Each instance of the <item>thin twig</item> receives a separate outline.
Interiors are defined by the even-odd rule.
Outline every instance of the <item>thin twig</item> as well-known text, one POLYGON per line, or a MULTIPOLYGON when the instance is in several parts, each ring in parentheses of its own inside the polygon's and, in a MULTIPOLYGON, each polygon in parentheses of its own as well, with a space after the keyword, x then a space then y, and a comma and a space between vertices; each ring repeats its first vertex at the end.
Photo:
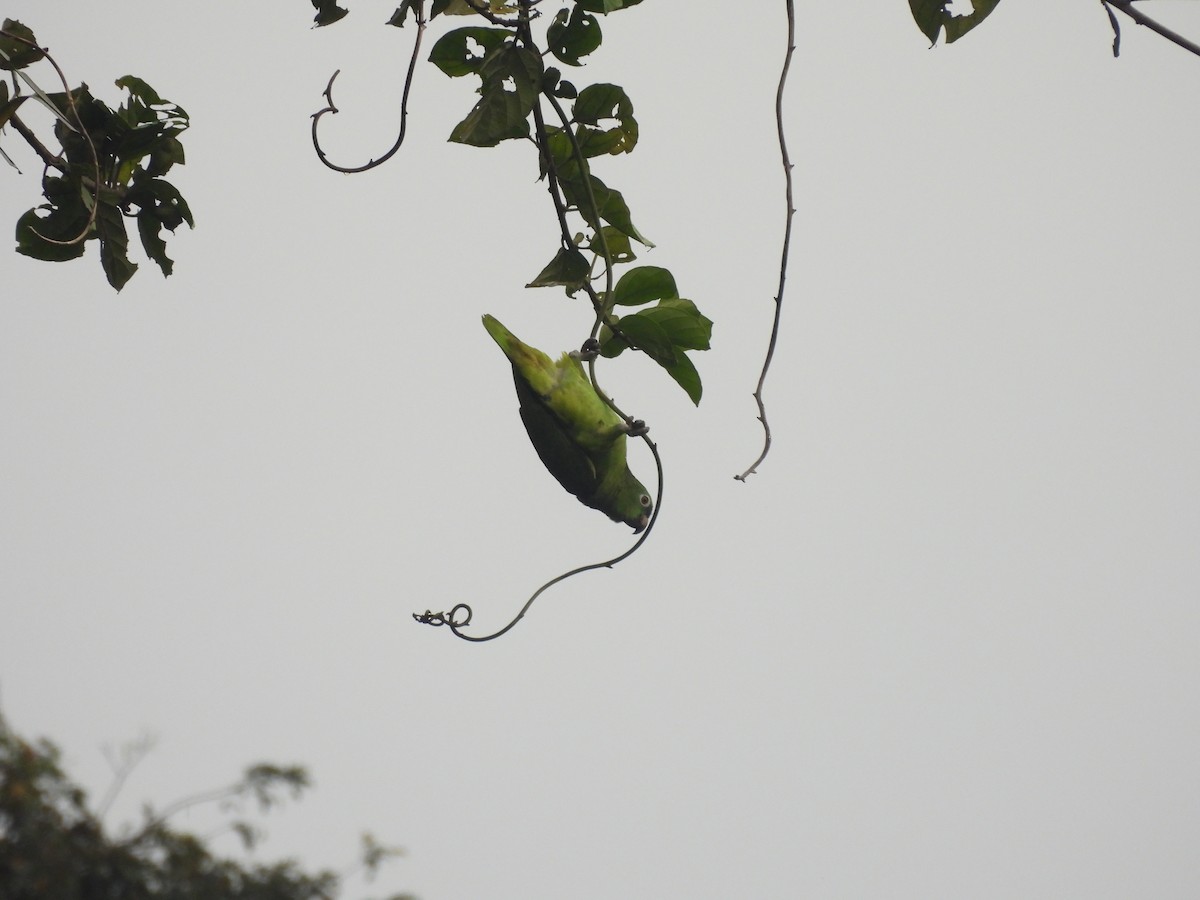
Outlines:
POLYGON ((60 156, 56 156, 44 145, 33 131, 14 113, 8 121, 21 136, 39 156, 47 167, 54 168, 64 173, 68 171, 68 166, 60 156))
POLYGON ((311 135, 314 148, 320 162, 332 170, 347 174, 354 174, 370 170, 388 161, 400 148, 405 140, 408 114, 407 106, 419 52, 427 23, 424 14, 423 4, 419 3, 416 8, 417 33, 408 67, 401 100, 399 133, 392 147, 378 159, 372 159, 360 166, 347 167, 336 164, 329 160, 319 142, 317 131, 319 120, 327 113, 337 114, 339 111, 332 98, 333 84, 341 69, 335 71, 331 77, 323 94, 328 106, 312 115, 311 135))
POLYGON ((459 603, 447 613, 434 613, 428 610, 423 614, 413 613, 413 619, 420 623, 436 626, 446 625, 454 635, 464 640, 477 643, 496 639, 511 630, 523 617, 538 597, 551 587, 578 574, 602 568, 611 568, 637 551, 648 538, 658 516, 662 501, 664 480, 661 459, 656 446, 645 433, 641 436, 651 450, 657 469, 658 487, 652 518, 635 543, 620 555, 605 561, 583 565, 552 578, 537 589, 529 598, 514 618, 499 630, 485 636, 476 636, 465 633, 461 630, 470 624, 473 613, 472 609, 467 603, 459 603))
POLYGON ((105 755, 113 771, 113 779, 96 809, 96 818, 102 820, 120 792, 128 778, 134 770, 149 753, 153 747, 155 741, 148 734, 136 741, 125 745, 122 749, 119 759, 106 748, 105 755))
POLYGON ((239 795, 243 790, 240 783, 226 787, 214 789, 177 800, 167 806, 156 815, 150 816, 144 826, 123 842, 127 846, 134 846, 144 840, 155 830, 166 823, 169 818, 188 808, 202 804, 217 802, 239 795))
MULTIPOLYGON (((1161 36, 1196 55, 1200 55, 1200 45, 1169 29, 1140 11, 1133 7, 1133 0, 1102 0, 1106 7, 1113 7, 1133 19, 1136 23, 1147 27, 1161 36)), ((1114 41, 1114 57, 1119 52, 1119 33, 1118 39, 1114 41)))
POLYGON ((1120 50, 1121 34, 1119 22, 1112 9, 1104 0, 1100 0, 1106 12, 1111 26, 1113 30, 1113 54, 1114 58, 1119 57, 1120 50))
POLYGON ((763 366, 753 396, 758 409, 758 417, 763 426, 764 434, 764 444, 760 455, 748 469, 733 478, 743 482, 756 471, 767 455, 771 447, 772 437, 766 414, 763 391, 779 335, 794 213, 792 167, 786 143, 783 116, 783 100, 787 77, 795 48, 795 16, 793 0, 786 0, 787 22, 787 49, 776 92, 775 109, 778 139, 785 179, 786 220, 781 257, 780 272, 772 328, 763 366))

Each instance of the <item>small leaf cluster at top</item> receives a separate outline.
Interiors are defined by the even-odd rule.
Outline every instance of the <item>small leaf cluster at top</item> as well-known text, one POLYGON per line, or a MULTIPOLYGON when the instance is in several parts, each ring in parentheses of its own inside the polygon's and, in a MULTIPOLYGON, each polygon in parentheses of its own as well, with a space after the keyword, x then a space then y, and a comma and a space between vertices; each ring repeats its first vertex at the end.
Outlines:
POLYGON ((144 251, 169 276, 174 262, 167 256, 163 228, 173 232, 182 222, 194 226, 191 210, 178 189, 163 177, 175 164, 184 162, 184 150, 178 136, 190 125, 184 109, 160 97, 150 85, 135 76, 120 77, 115 84, 128 92, 126 102, 115 111, 93 96, 86 85, 47 94, 22 70, 46 57, 30 29, 17 21, 6 19, 0 29, 0 68, 11 73, 11 85, 0 81, 0 125, 11 124, 37 153, 46 166, 41 185, 46 202, 22 214, 16 227, 17 251, 40 260, 61 261, 81 257, 89 240, 99 240, 102 267, 111 286, 120 291, 139 266, 129 259, 125 218, 135 218, 144 251), (18 107, 32 95, 55 116, 53 134, 61 150, 52 152, 17 115, 18 107), (19 90, 22 82, 34 92, 26 95, 19 90))
MULTIPOLYGON (((712 324, 691 301, 680 297, 672 273, 658 266, 635 266, 616 279, 615 267, 636 261, 635 245, 655 246, 635 225, 624 195, 591 172, 592 159, 630 153, 638 144, 639 128, 632 101, 621 86, 604 82, 579 88, 556 67, 545 65, 549 55, 565 66, 576 67, 601 46, 603 35, 598 17, 639 4, 642 0, 563 0, 552 17, 528 0, 435 0, 428 6, 428 21, 442 15, 475 15, 488 23, 455 28, 437 39, 429 58, 448 77, 476 76, 480 81, 476 105, 451 131, 450 141, 478 147, 492 147, 506 140, 530 140, 538 147, 540 177, 548 183, 560 225, 561 243, 551 260, 527 287, 562 287, 569 297, 583 291, 592 304, 601 355, 613 358, 628 348, 643 352, 657 363, 699 404, 702 382, 687 352, 709 349, 712 324), (541 42, 534 36, 532 22, 548 19, 541 42), (617 314, 618 307, 646 307, 624 315, 617 314)), ((422 29, 426 23, 426 0, 403 0, 388 23, 402 27, 411 15, 422 29)), ((347 14, 334 0, 313 0, 318 25, 330 24, 347 14)))

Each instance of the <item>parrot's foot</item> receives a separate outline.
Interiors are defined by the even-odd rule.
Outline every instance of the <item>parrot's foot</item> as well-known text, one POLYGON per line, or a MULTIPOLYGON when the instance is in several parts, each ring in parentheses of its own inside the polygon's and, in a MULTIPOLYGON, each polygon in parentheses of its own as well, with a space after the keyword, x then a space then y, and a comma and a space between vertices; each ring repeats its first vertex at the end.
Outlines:
POLYGON ((594 338, 589 338, 583 344, 580 350, 570 354, 581 361, 587 362, 596 359, 599 354, 600 348, 599 342, 594 338))
POLYGON ((635 419, 626 423, 626 432, 631 437, 638 437, 647 434, 650 429, 644 420, 635 419))

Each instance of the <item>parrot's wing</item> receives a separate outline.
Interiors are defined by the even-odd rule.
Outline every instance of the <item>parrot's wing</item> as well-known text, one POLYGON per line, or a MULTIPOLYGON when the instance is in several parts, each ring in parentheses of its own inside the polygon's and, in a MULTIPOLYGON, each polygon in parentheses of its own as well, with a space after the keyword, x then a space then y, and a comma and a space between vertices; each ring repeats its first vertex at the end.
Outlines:
POLYGON ((567 491, 589 505, 599 483, 595 465, 564 429, 561 422, 546 406, 541 398, 537 395, 514 372, 514 379, 520 404, 520 415, 532 444, 545 467, 567 491))

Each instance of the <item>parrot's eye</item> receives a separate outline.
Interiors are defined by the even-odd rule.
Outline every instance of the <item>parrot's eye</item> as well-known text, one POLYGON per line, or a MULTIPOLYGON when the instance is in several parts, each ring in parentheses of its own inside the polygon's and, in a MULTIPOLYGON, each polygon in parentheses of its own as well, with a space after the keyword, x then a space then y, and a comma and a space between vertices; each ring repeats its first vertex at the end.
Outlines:
POLYGON ((651 498, 646 494, 642 494, 639 498, 639 502, 642 507, 648 509, 651 504, 651 498))

